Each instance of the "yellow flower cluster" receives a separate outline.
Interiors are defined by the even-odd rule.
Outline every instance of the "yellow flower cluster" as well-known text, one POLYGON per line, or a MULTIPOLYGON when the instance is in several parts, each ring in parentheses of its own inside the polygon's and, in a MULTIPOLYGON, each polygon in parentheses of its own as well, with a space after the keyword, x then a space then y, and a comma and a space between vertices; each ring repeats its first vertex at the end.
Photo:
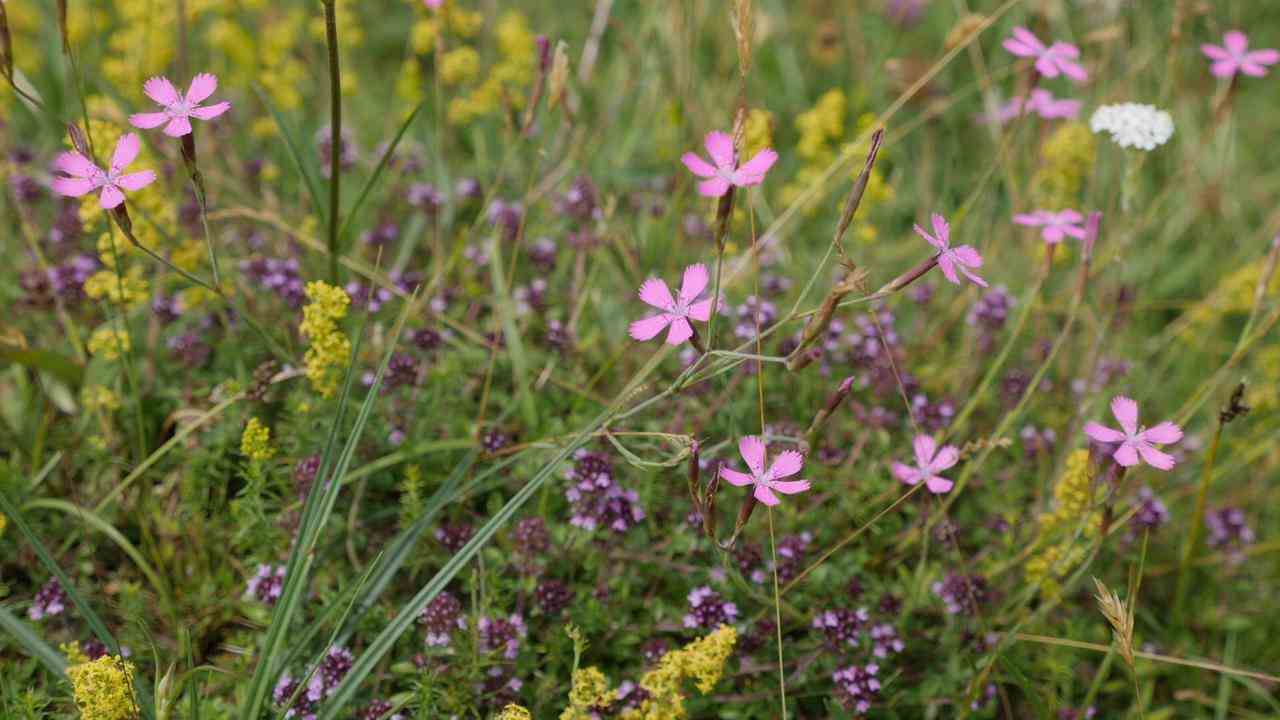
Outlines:
POLYGON ((2 536, 7 526, 7 520, 6 516, 2 513, 0 513, 0 536, 2 536))
POLYGON ((762 109, 756 108, 748 111, 744 125, 743 150, 743 159, 749 159, 762 150, 772 146, 773 115, 762 109))
POLYGON ((1078 449, 1068 457, 1065 468, 1053 490, 1053 511, 1040 515, 1036 544, 1038 551, 1027 560, 1024 569, 1026 580, 1033 585, 1039 585, 1041 593, 1049 597, 1057 597, 1061 591, 1058 580, 1073 570, 1084 559, 1084 547, 1073 543, 1075 529, 1081 520, 1085 519, 1082 536, 1088 538, 1100 532, 1101 513, 1093 509, 1102 491, 1094 486, 1087 449, 1078 449), (1060 528, 1066 532, 1056 533, 1060 528))
POLYGON ((256 417, 251 417, 246 425, 241 437, 241 453, 253 461, 262 461, 269 460, 276 453, 270 442, 270 429, 256 417))
POLYGON ((339 370, 347 366, 352 346, 337 322, 346 316, 351 299, 343 289, 320 281, 314 281, 307 284, 305 290, 309 303, 303 308, 303 320, 300 326, 300 333, 311 342, 305 354, 306 374, 314 389, 324 398, 331 397, 337 390, 339 370))
MULTIPOLYGON (((1267 258, 1260 258, 1238 268, 1221 281, 1215 289, 1204 299, 1191 308, 1188 314, 1189 330, 1213 323, 1228 313, 1247 313, 1253 306, 1255 295, 1267 262, 1267 258)), ((1269 295, 1280 291, 1280 272, 1275 272, 1267 289, 1269 295)))
POLYGON ((684 705, 683 682, 692 678, 699 693, 708 694, 720 679, 725 664, 737 642, 737 631, 730 626, 722 625, 712 633, 683 647, 669 652, 660 659, 657 667, 643 676, 640 685, 650 694, 639 708, 627 710, 621 714, 622 720, 678 720, 687 716, 684 705))
MULTIPOLYGON (((456 97, 449 103, 448 118, 452 124, 465 125, 481 117, 495 113, 507 104, 516 109, 521 108, 525 100, 523 88, 532 81, 538 60, 535 37, 528 25, 526 17, 518 11, 509 10, 500 17, 495 28, 500 60, 490 70, 488 75, 465 96, 456 97)), ((442 81, 445 68, 442 60, 442 81)))
POLYGON ((499 714, 495 718, 495 720, 533 720, 532 715, 529 710, 519 705, 513 703, 505 706, 499 714))
MULTIPOLYGON (((293 110, 302 106, 303 98, 299 88, 311 86, 312 77, 309 68, 296 51, 308 18, 308 11, 301 6, 282 8, 269 0, 248 0, 238 3, 226 3, 221 17, 211 23, 207 31, 208 42, 215 51, 211 56, 225 59, 220 80, 224 85, 246 87, 259 82, 273 102, 283 110, 293 110), (260 11, 255 23, 246 25, 239 17, 243 10, 260 11)), ((263 121, 270 127, 271 119, 267 116, 263 121)))
POLYGON ((78 643, 73 641, 71 642, 60 644, 59 648, 67 659, 68 665, 78 665, 84 663, 90 662, 90 658, 81 650, 78 643))
MULTIPOLYGON (((452 2, 447 2, 437 11, 427 10, 421 1, 411 0, 423 13, 410 30, 410 43, 411 55, 403 61, 396 85, 396 95, 411 105, 415 105, 425 99, 429 83, 423 70, 423 56, 432 53, 438 46, 442 46, 442 33, 449 32, 458 40, 465 40, 475 36, 484 22, 484 17, 480 12, 458 7, 452 2)), ((467 61, 465 54, 447 59, 453 66, 449 72, 457 73, 467 61)), ((446 58, 450 53, 440 59, 441 77, 444 81, 446 58)), ((468 80, 473 80, 478 73, 478 54, 476 69, 468 80)), ((460 43, 458 49, 466 48, 474 54, 474 50, 460 43)))
POLYGON ((96 300, 105 300, 128 307, 136 307, 145 303, 149 295, 150 284, 143 276, 143 268, 139 265, 134 265, 118 275, 113 269, 99 270, 86 279, 83 287, 87 297, 96 300))
MULTIPOLYGON (((357 13, 355 12, 356 0, 335 0, 335 19, 338 30, 337 37, 340 57, 350 57, 353 51, 363 44, 364 36, 357 13)), ((340 79, 342 94, 347 95, 354 93, 359 84, 358 77, 352 70, 352 63, 344 61, 340 79)), ((310 29, 313 39, 321 44, 327 43, 324 17, 322 12, 317 14, 312 18, 310 29)))
MULTIPOLYGON (((44 24, 41 10, 37 4, 16 2, 6 4, 7 19, 15 48, 24 47, 39 48, 37 34, 44 24)), ((40 69, 43 53, 37 52, 17 53, 14 62, 17 68, 32 76, 40 69)))
POLYGON ((82 720, 129 720, 137 716, 137 706, 134 700, 133 689, 134 666, 119 656, 105 655, 97 660, 72 665, 67 668, 67 674, 72 684, 75 701, 81 713, 82 720))
MULTIPOLYGON (((833 89, 823 94, 813 108, 800 114, 795 121, 800 137, 796 150, 798 155, 804 162, 793 181, 782 188, 782 201, 788 204, 795 201, 809 188, 822 182, 824 172, 839 155, 852 151, 856 154, 866 153, 870 146, 865 142, 854 145, 845 142, 848 102, 843 90, 833 89)), ((892 200, 895 195, 878 166, 872 171, 862 202, 861 213, 865 213, 870 207, 892 200)), ((853 136, 860 136, 876 121, 873 114, 865 113, 856 120, 853 136)), ((856 228, 859 235, 864 240, 874 239, 874 229, 869 224, 859 223, 856 228)), ((853 163, 852 178, 862 171, 862 163, 853 163)), ((885 153, 881 149, 879 162, 883 163, 885 153)))
POLYGON ((97 384, 93 385, 86 385, 81 392, 81 401, 85 408, 91 411, 100 411, 112 412, 121 408, 121 400, 117 393, 104 385, 97 384))
POLYGON ((130 335, 126 331, 105 325, 96 329, 91 335, 86 347, 90 354, 108 360, 118 360, 122 354, 129 352, 132 346, 130 335))
POLYGON ((440 73, 441 81, 446 85, 457 85, 473 82, 480 72, 480 57, 478 52, 470 46, 462 46, 446 52, 440 57, 440 73))
POLYGON ((592 720, 596 715, 595 710, 606 708, 616 699, 616 692, 609 687, 608 680, 597 667, 589 667, 575 670, 572 677, 572 684, 569 697, 570 705, 560 714, 560 720, 592 720))
POLYGON ((1067 122, 1058 127, 1044 142, 1041 148, 1042 165, 1033 176, 1031 184, 1036 207, 1052 210, 1077 207, 1084 181, 1094 165, 1096 154, 1096 139, 1083 122, 1067 122))
MULTIPOLYGON (((1071 527, 1087 514, 1098 499, 1101 488, 1094 488, 1092 475, 1089 464, 1089 450, 1081 448, 1074 451, 1067 459, 1065 468, 1053 490, 1054 508, 1052 512, 1042 515, 1039 521, 1041 533, 1046 533, 1063 526, 1071 527)), ((1092 516, 1095 521, 1100 520, 1100 514, 1094 510, 1092 516)))

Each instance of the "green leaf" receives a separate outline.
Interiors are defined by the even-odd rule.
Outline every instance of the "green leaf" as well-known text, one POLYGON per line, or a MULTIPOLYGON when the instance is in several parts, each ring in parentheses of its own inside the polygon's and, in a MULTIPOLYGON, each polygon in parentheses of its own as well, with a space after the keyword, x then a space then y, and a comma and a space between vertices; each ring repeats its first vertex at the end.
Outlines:
POLYGON ((67 662, 64 656, 42 640, 29 625, 11 613, 6 607, 0 606, 0 627, 9 632, 28 653, 43 664, 56 676, 65 678, 67 662))
POLYGON ((514 384, 526 428, 531 430, 537 427, 538 417, 528 380, 529 373, 527 356, 516 323, 514 306, 504 275, 501 247, 496 233, 490 240, 490 267, 493 286, 494 299, 503 327, 503 337, 512 363, 514 384))
POLYGON ((405 133, 411 125, 424 105, 425 100, 417 105, 406 119, 382 155, 374 172, 366 182, 348 213, 340 232, 340 236, 344 241, 344 245, 352 224, 368 195, 380 178, 405 133))
POLYGON ((305 184, 312 201, 313 208, 319 216, 322 225, 327 223, 328 212, 321 200, 318 181, 310 165, 304 158, 294 138, 291 130, 285 122, 283 117, 270 100, 265 91, 259 86, 255 86, 254 90, 275 121, 292 159, 305 184))
POLYGON ((21 349, 6 345, 0 344, 0 359, 21 365, 34 370, 46 372, 72 388, 78 388, 83 380, 84 368, 74 361, 60 354, 46 350, 25 348, 21 349))

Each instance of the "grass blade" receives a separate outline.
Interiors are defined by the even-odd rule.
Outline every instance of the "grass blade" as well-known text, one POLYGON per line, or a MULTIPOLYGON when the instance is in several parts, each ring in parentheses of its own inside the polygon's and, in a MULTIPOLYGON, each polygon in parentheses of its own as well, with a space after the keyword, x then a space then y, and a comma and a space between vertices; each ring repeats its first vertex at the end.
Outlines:
POLYGON ((33 657, 39 661, 56 676, 64 677, 67 664, 64 656, 41 639, 29 625, 10 612, 6 607, 0 606, 0 626, 16 639, 21 646, 33 657))
POLYGON ((497 233, 490 240, 490 268, 496 304, 503 327, 503 337, 510 355, 513 371, 513 381, 526 427, 531 430, 537 427, 538 416, 528 381, 529 374, 527 357, 517 328, 514 307, 503 271, 502 252, 497 233))
POLYGON ((376 185, 404 135, 413 122, 424 105, 425 100, 417 105, 402 124, 380 159, 376 169, 366 182, 357 197, 356 201, 348 212, 339 234, 345 243, 351 228, 352 223, 370 192, 376 185))
POLYGON ((278 129, 286 144, 287 149, 311 197, 313 207, 319 216, 322 224, 327 222, 328 213, 325 206, 321 201, 318 181, 313 172, 310 164, 305 161, 289 127, 282 116, 261 87, 255 85, 254 90, 275 121, 278 129))

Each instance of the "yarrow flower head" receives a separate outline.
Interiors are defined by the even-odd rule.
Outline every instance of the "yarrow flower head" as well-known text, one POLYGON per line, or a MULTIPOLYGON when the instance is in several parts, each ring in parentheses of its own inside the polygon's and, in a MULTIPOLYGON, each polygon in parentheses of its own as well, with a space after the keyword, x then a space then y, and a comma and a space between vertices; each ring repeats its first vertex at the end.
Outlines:
POLYGON ((983 264, 983 259, 976 249, 969 245, 962 245, 954 248, 950 247, 950 227, 946 219, 940 213, 933 213, 931 217, 934 234, 930 234, 918 224, 913 225, 915 232, 923 238, 939 252, 937 262, 947 280, 954 284, 961 284, 957 270, 974 283, 982 287, 987 287, 988 283, 969 268, 980 268, 983 264))
POLYGON ((915 468, 899 462, 892 463, 892 473, 903 483, 914 486, 923 481, 931 493, 940 494, 948 492, 953 486, 953 482, 937 474, 955 465, 959 458, 959 451, 955 446, 947 445, 939 449, 936 442, 931 436, 922 434, 914 439, 914 450, 917 464, 915 468))
POLYGON ((1174 124, 1170 114, 1150 105, 1134 103, 1101 106, 1092 115, 1090 121, 1090 130, 1095 133, 1107 132, 1114 142, 1123 148, 1133 148, 1149 151, 1166 143, 1174 134, 1174 124))
POLYGON ((1088 73, 1075 61, 1080 55, 1079 49, 1074 45, 1063 42, 1055 42, 1051 45, 1047 46, 1025 27, 1015 27, 1012 32, 1013 36, 1003 41, 1003 47, 1011 53, 1019 57, 1035 57, 1035 69, 1044 77, 1053 78, 1064 75, 1079 83, 1087 81, 1088 73))
POLYGON ((775 493, 795 494, 810 490, 810 483, 806 480, 781 480, 801 472, 804 462, 803 454, 791 449, 780 453, 766 469, 766 446, 761 438, 754 436, 744 436, 739 443, 740 453, 751 473, 744 473, 731 469, 726 465, 720 466, 720 477, 737 486, 752 486, 755 499, 769 506, 777 505, 780 501, 775 493))
POLYGON ((1116 430, 1091 421, 1084 426, 1085 434, 1101 443, 1120 444, 1111 456, 1120 465, 1126 467, 1138 465, 1140 461, 1161 470, 1171 470, 1177 462, 1174 457, 1159 450, 1154 446, 1177 443, 1184 434, 1179 425, 1166 421, 1149 428, 1138 426, 1138 405, 1133 399, 1117 395, 1111 402, 1111 410, 1122 429, 1116 430))
POLYGON ((156 175, 154 171, 148 170, 132 173, 124 173, 125 168, 135 160, 142 148, 137 134, 127 133, 117 141, 108 169, 99 168, 93 161, 76 151, 67 151, 58 155, 53 166, 57 174, 50 185, 57 194, 70 197, 79 197, 100 189, 99 202, 103 209, 112 210, 125 202, 125 191, 138 191, 155 181, 156 175))
POLYGON ((201 73, 193 78, 186 93, 180 93, 166 77, 152 77, 144 83, 144 94, 165 109, 158 112, 132 114, 129 119, 130 124, 141 129, 152 129, 165 124, 163 132, 170 137, 181 137, 192 133, 191 117, 203 120, 211 120, 227 112, 231 106, 231 102, 223 101, 208 105, 200 105, 217 90, 217 78, 213 74, 201 73))
POLYGON ((1207 43, 1201 45, 1202 52, 1212 61, 1211 72, 1214 76, 1221 78, 1231 78, 1240 73, 1255 77, 1265 76, 1267 72, 1266 67, 1280 62, 1280 52, 1275 49, 1248 50, 1248 37, 1242 32, 1234 30, 1224 34, 1222 47, 1207 43))
POLYGON ((1063 241, 1064 237, 1071 237, 1082 240, 1086 237, 1086 231, 1083 225, 1084 216, 1072 208, 1055 212, 1046 210, 1037 210, 1031 213, 1017 214, 1013 216, 1013 222, 1020 225, 1042 228, 1041 235, 1047 245, 1055 245, 1063 241))
POLYGON ((684 165, 695 175, 704 179, 698 186, 698 192, 705 197, 719 197, 726 194, 731 186, 744 187, 760 184, 778 157, 777 153, 769 147, 761 150, 743 165, 737 167, 732 137, 724 132, 713 131, 706 136, 705 145, 711 159, 710 163, 694 153, 686 152, 681 159, 684 165))
POLYGON ((686 267, 678 295, 674 298, 665 282, 653 276, 644 282, 639 291, 639 297, 645 303, 660 310, 659 314, 631 323, 629 331, 632 338, 641 341, 651 340, 670 325, 666 340, 667 344, 678 345, 692 338, 695 333, 689 319, 705 322, 709 320, 711 309, 711 299, 697 300, 708 284, 709 274, 705 265, 700 263, 686 267))

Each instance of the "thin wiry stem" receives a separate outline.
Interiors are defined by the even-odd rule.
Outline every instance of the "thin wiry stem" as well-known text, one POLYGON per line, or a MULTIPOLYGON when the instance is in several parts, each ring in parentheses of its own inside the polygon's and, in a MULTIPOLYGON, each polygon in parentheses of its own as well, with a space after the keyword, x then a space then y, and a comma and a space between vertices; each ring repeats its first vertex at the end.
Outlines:
POLYGON ((330 199, 328 245, 330 282, 336 284, 338 280, 338 231, 339 227, 341 178, 340 173, 340 150, 342 127, 341 98, 341 82, 336 22, 336 0, 324 0, 325 24, 331 99, 330 164, 330 199))
POLYGON ((771 554, 773 570, 772 574, 773 582, 775 625, 775 633, 777 645, 779 686, 781 705, 781 714, 782 720, 787 719, 786 689, 780 610, 780 594, 777 570, 776 548, 773 519, 772 506, 766 506, 767 510, 771 554))

